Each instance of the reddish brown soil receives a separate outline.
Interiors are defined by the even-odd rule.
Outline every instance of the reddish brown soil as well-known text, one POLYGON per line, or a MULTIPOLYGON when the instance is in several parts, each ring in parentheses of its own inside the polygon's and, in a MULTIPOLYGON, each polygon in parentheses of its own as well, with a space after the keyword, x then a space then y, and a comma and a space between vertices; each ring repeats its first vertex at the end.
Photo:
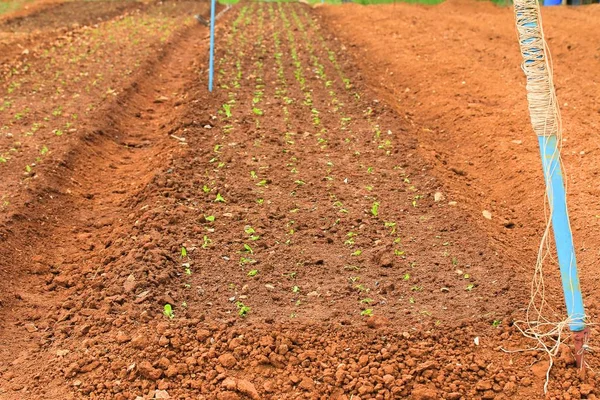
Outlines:
MULTIPOLYGON (((456 164, 462 180, 445 173, 421 136, 443 130, 416 119, 417 109, 384 102, 389 92, 369 89, 378 73, 362 56, 358 61, 344 50, 356 39, 343 36, 344 46, 314 19, 313 11, 301 5, 253 3, 236 7, 219 21, 215 90, 211 95, 206 90, 206 29, 195 23, 174 29, 195 6, 206 16, 205 3, 171 2, 102 24, 88 37, 89 28, 67 32, 60 43, 41 41, 11 62, 20 69, 18 91, 8 93, 17 110, 30 107, 26 118, 12 118, 9 128, 24 142, 3 165, 2 197, 10 200, 0 214, 0 308, 0 399, 80 398, 111 399, 159 398, 165 391, 175 399, 253 399, 530 398, 542 393, 544 357, 536 353, 505 354, 498 347, 521 348, 527 345, 510 325, 527 303, 528 277, 521 274, 532 251, 520 257, 498 245, 518 247, 534 239, 542 224, 510 230, 532 236, 520 242, 480 222, 481 211, 474 212, 477 185, 470 167, 456 164), (69 85, 54 99, 33 102, 31 92, 40 81, 49 81, 44 50, 55 47, 54 65, 68 78, 102 74, 102 83, 69 85), (25 136, 34 121, 54 121, 78 113, 75 131, 59 136, 40 130, 25 136), (69 64, 70 48, 98 48, 103 58, 69 64), (160 35, 147 32, 136 43, 133 35, 140 21, 168 27, 160 35), (24 176, 22 166, 47 142, 51 151, 24 176), (163 315, 165 303, 172 305, 173 318, 163 315), (53 115, 58 100, 65 104, 60 115, 53 115)), ((554 397, 594 397, 595 377, 591 372, 583 383, 572 368, 572 354, 565 348, 557 362, 551 387, 554 397)), ((352 18, 353 7, 322 11, 329 18, 352 18)), ((8 67, 4 76, 7 89, 16 75, 8 67)), ((424 13, 421 8, 403 6, 403 13, 424 13)), ((455 162, 451 153, 439 153, 442 160, 455 162)), ((440 6, 437 19, 452 14, 440 6)))
POLYGON ((16 16, 5 21, 0 26, 0 30, 13 32, 43 30, 54 29, 62 27, 75 25, 77 26, 95 24, 114 17, 121 14, 126 10, 131 10, 139 7, 143 4, 135 0, 128 0, 124 1, 74 1, 48 5, 41 9, 30 12, 22 16, 16 16))
MULTIPOLYGON (((450 1, 435 7, 419 7, 403 5, 364 8, 353 6, 322 8, 323 23, 342 40, 362 70, 369 70, 368 81, 415 128, 421 155, 434 167, 435 175, 448 184, 459 206, 475 217, 478 226, 486 231, 492 248, 505 259, 505 267, 527 278, 531 276, 545 219, 542 205, 544 193, 537 143, 529 124, 523 74, 520 68, 521 58, 515 38, 514 17, 511 8, 500 8, 485 2, 450 1), (491 210, 494 218, 489 222, 480 216, 483 209, 491 210)), ((594 135, 599 125, 598 78, 594 68, 599 66, 598 49, 590 31, 596 28, 600 7, 595 5, 583 8, 543 8, 544 27, 553 56, 556 86, 563 117, 565 139, 563 157, 568 176, 570 212, 587 310, 594 320, 598 313, 597 261, 600 243, 597 239, 599 209, 597 177, 600 153, 594 135)), ((563 308, 557 271, 549 262, 547 276, 549 287, 548 300, 559 309, 563 308)))

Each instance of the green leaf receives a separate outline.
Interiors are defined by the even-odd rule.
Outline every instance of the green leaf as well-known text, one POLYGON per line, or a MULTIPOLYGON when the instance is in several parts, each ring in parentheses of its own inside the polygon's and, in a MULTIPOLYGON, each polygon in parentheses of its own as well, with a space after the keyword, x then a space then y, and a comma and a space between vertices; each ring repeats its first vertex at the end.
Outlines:
POLYGON ((220 202, 225 203, 226 201, 222 196, 220 193, 217 193, 216 197, 215 202, 220 202))
POLYGON ((212 216, 207 216, 205 217, 206 221, 213 222, 215 221, 215 216, 211 215, 212 216))
POLYGON ((254 269, 248 272, 248 276, 251 277, 253 277, 257 275, 258 274, 258 270, 254 269))
POLYGON ((167 303, 164 306, 163 314, 169 318, 169 319, 173 319, 174 318, 174 314, 171 305, 167 303))
POLYGON ((373 216, 378 216, 378 212, 380 204, 379 202, 374 202, 371 209, 371 212, 373 216))

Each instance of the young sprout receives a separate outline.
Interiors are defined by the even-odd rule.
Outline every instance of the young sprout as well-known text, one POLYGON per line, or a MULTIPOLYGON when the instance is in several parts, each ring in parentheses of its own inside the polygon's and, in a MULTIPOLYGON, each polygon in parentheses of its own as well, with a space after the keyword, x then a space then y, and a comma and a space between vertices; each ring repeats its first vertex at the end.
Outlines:
POLYGON ((190 266, 190 263, 183 263, 182 266, 184 269, 186 275, 191 275, 192 273, 190 266))
POLYGON ((180 257, 183 258, 187 257, 187 250, 185 246, 182 246, 181 249, 180 253, 180 257))
POLYGON ((244 244, 244 251, 250 254, 253 254, 253 250, 248 244, 244 244))
POLYGON ((238 308, 238 314, 240 317, 244 317, 248 315, 248 314, 251 310, 251 308, 243 304, 243 303, 239 301, 235 304, 238 308))
POLYGON ((164 306, 163 314, 169 318, 169 319, 173 319, 174 318, 174 314, 171 305, 167 303, 164 306))
POLYGON ((368 317, 372 316, 373 310, 374 309, 367 309, 363 310, 360 314, 362 316, 370 316, 368 317))
POLYGON ((254 277, 258 274, 258 270, 254 269, 252 270, 250 270, 247 275, 250 277, 254 277))
POLYGON ((216 202, 220 202, 225 203, 226 201, 222 196, 220 193, 217 193, 216 197, 214 201, 216 202))
POLYGON ((372 206, 371 211, 372 215, 376 217, 378 216, 378 214, 380 203, 378 202, 374 202, 372 206))
POLYGON ((214 222, 215 220, 215 216, 211 215, 212 216, 205 216, 205 220, 209 222, 214 222))

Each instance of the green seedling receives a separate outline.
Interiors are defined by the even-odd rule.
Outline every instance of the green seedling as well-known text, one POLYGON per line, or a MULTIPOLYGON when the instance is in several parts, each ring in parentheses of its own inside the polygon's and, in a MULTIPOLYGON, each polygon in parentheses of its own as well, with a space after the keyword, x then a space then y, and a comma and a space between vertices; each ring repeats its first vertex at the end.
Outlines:
POLYGON ((472 291, 474 289, 475 285, 474 284, 470 284, 466 286, 465 290, 468 291, 472 291))
POLYGON ((258 270, 254 269, 252 270, 250 270, 247 275, 250 277, 254 277, 258 274, 258 270))
POLYGON ((244 244, 244 251, 250 254, 253 254, 254 253, 252 248, 247 244, 244 244))
POLYGON ((257 179, 258 177, 255 171, 250 171, 250 175, 252 179, 257 179))
POLYGON ((287 277, 290 280, 294 280, 296 278, 297 274, 297 272, 289 272, 291 273, 283 274, 283 275, 287 277))
POLYGON ((408 273, 404 274, 403 279, 403 280, 407 281, 410 280, 410 275, 411 274, 408 273))
POLYGON ((256 260, 250 258, 242 257, 240 259, 240 265, 251 264, 255 264, 256 262, 256 260))
POLYGON ((497 328, 501 325, 502 321, 500 320, 495 320, 492 322, 492 326, 496 328, 497 328))
POLYGON ((40 153, 42 156, 47 154, 49 151, 49 149, 44 145, 40 151, 40 153))
POLYGON ((171 305, 167 303, 164 306, 163 314, 169 318, 169 319, 173 319, 174 317, 175 316, 171 305))
POLYGON ((231 105, 227 104, 223 104, 222 107, 226 117, 229 118, 232 116, 231 109, 231 105))
POLYGON ((206 185, 204 185, 203 188, 204 193, 208 193, 212 190, 206 185))
POLYGON ((362 250, 359 249, 355 251, 350 255, 355 256, 360 256, 362 254, 362 250))
POLYGON ((192 273, 190 266, 190 263, 183 263, 182 266, 184 267, 184 271, 186 275, 191 275, 192 273))
POLYGON ((354 287, 359 290, 361 292, 367 292, 370 290, 367 287, 362 284, 359 284, 354 287))
POLYGON ((361 300, 360 299, 360 303, 367 304, 369 304, 373 302, 373 299, 369 298, 365 298, 361 300))
POLYGON ((206 235, 204 235, 203 240, 202 248, 205 249, 209 247, 212 242, 212 240, 206 235))
POLYGON ((297 286, 293 286, 292 288, 292 292, 294 293, 298 293, 300 292, 300 288, 297 286))
POLYGON ((256 115, 261 116, 263 115, 263 111, 260 109, 255 107, 255 108, 252 109, 252 112, 256 115))
POLYGON ((238 314, 240 317, 244 317, 248 315, 248 314, 251 310, 251 308, 245 305, 240 301, 239 300, 236 304, 236 305, 238 308, 238 314))
POLYGON ((371 214, 376 217, 378 216, 379 209, 380 203, 378 202, 374 202, 371 209, 371 214))
POLYGON ((373 313, 373 309, 367 309, 363 310, 360 314, 362 316, 367 316, 371 317, 373 313))
POLYGON ((209 215, 211 216, 205 216, 205 220, 209 222, 214 222, 215 220, 215 216, 213 215, 209 215))
POLYGON ((220 193, 217 193, 216 197, 214 201, 216 202, 220 202, 225 203, 226 201, 222 196, 220 193))
POLYGON ((184 246, 182 246, 180 252, 180 257, 183 258, 187 257, 188 253, 186 247, 184 246))

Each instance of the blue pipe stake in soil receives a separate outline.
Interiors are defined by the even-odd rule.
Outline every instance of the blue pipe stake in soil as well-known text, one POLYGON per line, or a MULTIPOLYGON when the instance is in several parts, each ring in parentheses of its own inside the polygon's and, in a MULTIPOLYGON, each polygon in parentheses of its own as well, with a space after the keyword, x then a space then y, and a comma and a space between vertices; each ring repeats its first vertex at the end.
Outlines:
POLYGON ((584 317, 585 315, 577 268, 576 259, 567 209, 566 196, 556 136, 538 136, 539 143, 549 203, 551 211, 552 224, 554 233, 567 312, 570 319, 570 329, 575 332, 582 331, 585 327, 584 317))
POLYGON ((209 84, 208 88, 211 93, 213 89, 214 63, 214 40, 215 16, 216 0, 211 0, 211 9, 210 32, 210 44, 209 67, 209 84))
MULTIPOLYGON (((536 110, 534 125, 531 100, 539 101, 540 95, 544 96, 548 90, 553 91, 550 74, 545 60, 546 56, 543 46, 543 36, 539 23, 539 11, 537 0, 515 0, 514 4, 519 34, 519 40, 524 61, 524 68, 528 82, 528 88, 532 123, 538 137, 547 192, 551 213, 552 224, 556 245, 562 283, 567 311, 569 319, 569 326, 573 334, 576 364, 580 368, 584 367, 584 360, 585 344, 589 337, 589 328, 585 326, 585 314, 577 269, 576 260, 566 201, 566 196, 558 145, 557 128, 558 121, 538 121, 541 110, 536 110), (549 87, 542 87, 543 79, 549 79, 549 87), (540 47, 532 46, 536 40, 540 42, 540 47), (550 122, 551 128, 547 133, 547 122, 550 122)), ((549 97, 548 107, 557 107, 553 103, 549 97)), ((548 109, 540 115, 548 115, 553 110, 548 109)))

